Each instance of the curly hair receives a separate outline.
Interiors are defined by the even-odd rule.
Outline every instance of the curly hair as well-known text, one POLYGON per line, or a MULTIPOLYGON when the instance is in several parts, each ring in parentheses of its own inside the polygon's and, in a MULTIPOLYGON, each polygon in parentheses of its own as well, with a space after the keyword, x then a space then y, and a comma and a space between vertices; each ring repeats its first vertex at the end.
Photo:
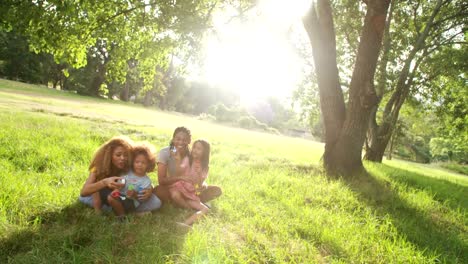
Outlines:
MULTIPOLYGON (((135 158, 139 155, 143 155, 147 158, 148 162, 148 166, 146 170, 146 172, 150 172, 154 171, 156 165, 156 161, 155 150, 154 146, 148 142, 140 142, 135 145, 134 145, 132 153, 133 158, 135 158)), ((132 162, 132 168, 133 166, 133 160, 132 162)))
POLYGON ((111 139, 102 145, 100 147, 96 152, 93 158, 89 167, 90 171, 95 173, 97 181, 112 176, 117 176, 123 172, 127 172, 130 167, 131 155, 133 147, 133 143, 132 140, 125 136, 116 136, 111 139), (114 166, 112 162, 112 157, 114 150, 119 147, 123 147, 126 152, 128 158, 127 163, 123 169, 119 169, 114 166))

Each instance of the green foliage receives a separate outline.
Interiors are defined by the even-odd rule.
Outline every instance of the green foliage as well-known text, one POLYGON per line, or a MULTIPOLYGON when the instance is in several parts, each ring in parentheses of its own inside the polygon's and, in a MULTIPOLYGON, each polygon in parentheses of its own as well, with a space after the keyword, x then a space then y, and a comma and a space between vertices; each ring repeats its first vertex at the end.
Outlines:
POLYGON ((197 119, 202 120, 212 121, 216 121, 216 117, 210 114, 205 113, 201 113, 197 118, 197 119))
POLYGON ((106 51, 112 55, 106 65, 108 74, 110 79, 123 83, 129 70, 126 63, 132 59, 138 61, 138 77, 142 79, 145 91, 151 89, 156 71, 156 67, 165 68, 168 62, 168 54, 177 50, 191 49, 196 48, 196 44, 202 36, 203 30, 209 25, 211 12, 215 6, 216 1, 191 1, 187 0, 179 1, 94 1, 90 0, 78 1, 38 1, 34 2, 7 0, 1 3, 0 7, 1 13, 0 25, 8 30, 12 28, 28 37, 30 48, 36 52, 44 52, 53 54, 57 63, 65 62, 75 68, 84 67, 88 62, 87 55, 90 48, 100 41, 107 42, 106 51))
POLYGON ((459 164, 451 162, 452 163, 444 163, 440 164, 441 167, 457 172, 466 175, 468 175, 468 165, 459 164))
POLYGON ((238 102, 238 95, 236 92, 224 88, 211 85, 205 82, 191 82, 187 81, 181 77, 176 77, 169 83, 168 88, 167 95, 161 99, 165 104, 163 108, 171 108, 177 111, 185 113, 198 114, 205 112, 206 113, 210 113, 209 108, 214 105, 218 104, 222 104, 230 107, 238 102))
POLYGON ((56 71, 55 64, 51 56, 43 53, 38 54, 30 53, 27 40, 22 36, 14 32, 8 32, 0 31, 0 76, 15 80, 19 80, 31 83, 38 83, 47 85, 48 81, 53 78, 54 71, 56 71))
POLYGON ((269 97, 263 101, 256 102, 256 104, 248 107, 248 111, 251 115, 261 122, 266 124, 268 126, 283 131, 292 128, 303 127, 296 116, 296 113, 292 109, 292 107, 288 108, 285 105, 281 100, 275 97, 269 97))
POLYGON ((215 117, 217 121, 221 122, 234 123, 243 128, 252 129, 259 129, 265 131, 269 131, 275 133, 279 132, 277 129, 273 130, 266 124, 257 120, 254 116, 250 114, 244 109, 238 107, 234 107, 230 108, 221 103, 212 106, 208 109, 209 113, 215 117))
MULTIPOLYGON (((431 106, 442 109, 453 109, 454 105, 444 103, 440 100, 430 100, 431 96, 438 98, 443 94, 448 93, 452 90, 448 82, 458 82, 466 89, 467 56, 466 25, 466 11, 468 7, 466 1, 457 0, 453 1, 420 1, 391 1, 391 7, 389 12, 393 12, 389 32, 384 37, 384 45, 380 56, 378 69, 375 80, 376 92, 377 96, 384 95, 378 105, 377 124, 385 127, 395 125, 398 118, 398 112, 405 99, 398 105, 385 104, 397 101, 408 96, 406 101, 416 101, 421 104, 408 115, 416 115, 421 107, 432 115, 437 112, 431 106), (410 85, 408 92, 402 93, 404 89, 400 88, 396 89, 398 83, 410 85), (430 30, 425 39, 419 39, 426 28, 430 30), (433 23, 428 23, 432 14, 434 14, 433 23), (408 68, 408 74, 403 70, 406 64, 408 68), (385 52, 386 42, 388 46, 388 52, 385 52), (396 120, 392 125, 389 120, 396 120), (441 6, 437 8, 439 2, 441 6), (444 81, 440 82, 441 77, 444 81)), ((340 0, 331 2, 337 43, 337 63, 340 75, 340 80, 346 100, 349 85, 356 56, 366 5, 363 1, 340 0)), ((314 76, 307 78, 295 94, 294 98, 306 112, 302 116, 302 120, 308 121, 314 135, 319 135, 320 116, 319 97, 316 81, 314 76)), ((398 149, 399 152, 408 154, 408 158, 428 161, 430 157, 428 151, 430 138, 425 137, 430 131, 423 136, 422 140, 416 140, 421 133, 413 133, 412 123, 404 120, 408 127, 405 131, 411 133, 405 136, 405 144, 411 141, 411 150, 398 149)), ((454 116, 463 117, 456 120, 452 120, 447 116, 443 122, 460 125, 468 123, 463 118, 466 107, 467 96, 458 93, 459 101, 457 111, 453 111, 454 116)), ((467 141, 464 135, 455 133, 449 137, 461 139, 460 143, 467 141)), ((305 71, 308 74, 321 65, 310 65, 305 71)), ((309 59, 313 54, 305 53, 299 49, 309 59)), ((445 132, 433 136, 442 136, 445 132)))
POLYGON ((281 135, 281 133, 278 129, 270 127, 267 127, 266 131, 270 133, 277 134, 277 135, 281 135))
POLYGON ((231 108, 230 108, 226 106, 222 103, 219 103, 212 106, 208 109, 208 112, 217 118, 215 119, 221 122, 236 122, 242 116, 247 114, 245 111, 235 107, 231 108))
MULTIPOLYGON (((33 86, 0 80, 0 166, 2 170, 0 178, 0 263, 134 262, 177 263, 323 263, 465 263, 468 259, 466 248, 467 213, 468 206, 466 198, 468 184, 467 177, 419 164, 393 161, 384 164, 364 164, 371 174, 348 181, 326 177, 317 166, 322 153, 323 144, 306 140, 230 128, 196 120, 192 117, 165 113, 125 103, 100 100, 33 86), (111 215, 95 216, 92 210, 77 203, 76 198, 87 175, 87 165, 97 147, 114 135, 124 134, 135 140, 148 140, 158 148, 166 146, 173 129, 181 123, 190 127, 195 138, 206 137, 212 144, 209 183, 222 186, 224 195, 211 203, 212 211, 188 232, 176 231, 175 221, 180 221, 193 212, 166 206, 159 211, 143 218, 130 217, 126 223, 117 223, 111 215)), ((150 176, 155 183, 157 177, 153 172, 150 176)))
POLYGON ((430 149, 432 157, 437 161, 451 161, 464 162, 468 161, 466 144, 460 145, 458 143, 459 140, 456 140, 444 138, 432 138, 430 142, 430 149))
POLYGON ((258 120, 257 120, 252 116, 242 116, 238 121, 238 125, 243 128, 253 128, 257 127, 258 120))

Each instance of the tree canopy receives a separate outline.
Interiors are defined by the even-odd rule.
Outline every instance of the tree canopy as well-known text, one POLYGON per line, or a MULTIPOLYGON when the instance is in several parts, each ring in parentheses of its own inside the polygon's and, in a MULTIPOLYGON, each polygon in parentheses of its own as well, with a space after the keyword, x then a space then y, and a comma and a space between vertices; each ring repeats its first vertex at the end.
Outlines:
POLYGON ((102 57, 102 62, 105 66, 107 78, 123 83, 132 66, 128 63, 133 60, 138 68, 138 74, 143 80, 144 87, 148 90, 152 88, 157 68, 163 69, 167 67, 169 60, 168 54, 176 52, 187 55, 189 49, 196 48, 203 31, 209 26, 211 13, 217 5, 217 1, 193 1, 189 0, 173 1, 103 1, 81 0, 23 1, 7 0, 0 3, 0 24, 3 29, 13 29, 28 38, 31 49, 37 52, 52 53, 57 63, 66 63, 75 68, 81 68, 89 62, 89 49, 100 48, 102 57))

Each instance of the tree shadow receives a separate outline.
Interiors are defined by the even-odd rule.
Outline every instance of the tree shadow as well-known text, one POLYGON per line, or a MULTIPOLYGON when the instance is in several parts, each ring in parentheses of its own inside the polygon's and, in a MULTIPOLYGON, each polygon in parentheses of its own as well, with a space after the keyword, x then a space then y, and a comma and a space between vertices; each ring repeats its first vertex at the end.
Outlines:
MULTIPOLYGON (((468 256, 467 245, 463 238, 460 238, 461 234, 465 234, 466 230, 464 223, 455 224, 445 219, 443 214, 436 212, 425 211, 412 205, 406 200, 399 195, 398 190, 394 190, 390 182, 380 179, 368 172, 348 178, 342 178, 353 191, 359 194, 359 199, 364 203, 371 207, 380 216, 388 216, 396 229, 399 235, 414 245, 426 256, 439 255, 438 259, 443 262, 456 263, 468 263, 468 256)), ((431 190, 438 190, 439 183, 432 181, 427 181, 424 186, 416 185, 416 188, 429 188, 430 184, 435 183, 431 190)), ((407 183, 411 189, 412 181, 405 181, 401 179, 396 179, 397 183, 407 183)), ((421 175, 414 175, 414 177, 426 177, 421 175)), ((401 170, 402 173, 410 173, 406 171, 401 170)))
POLYGON ((392 180, 415 188, 421 190, 426 191, 434 195, 434 199, 442 203, 449 205, 451 209, 456 210, 461 206, 464 210, 468 209, 468 199, 465 197, 468 192, 468 187, 443 179, 430 177, 420 173, 413 172, 387 164, 381 164, 382 167, 398 171, 404 173, 398 173, 392 176, 392 180))
POLYGON ((177 257, 183 248, 187 232, 176 228, 173 215, 181 213, 171 208, 164 207, 159 211, 143 217, 130 216, 123 222, 119 222, 110 214, 96 215, 94 211, 77 202, 55 211, 45 212, 31 217, 27 227, 13 231, 0 239, 0 263, 37 261, 50 262, 90 262, 99 263, 128 262, 132 263, 137 260, 128 258, 137 256, 141 262, 167 262, 169 256, 177 257))

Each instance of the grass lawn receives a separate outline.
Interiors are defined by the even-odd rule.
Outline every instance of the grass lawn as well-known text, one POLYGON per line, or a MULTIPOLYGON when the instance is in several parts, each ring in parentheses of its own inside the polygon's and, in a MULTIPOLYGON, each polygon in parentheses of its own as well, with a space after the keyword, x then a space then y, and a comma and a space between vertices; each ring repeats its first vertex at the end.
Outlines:
MULTIPOLYGON (((401 161, 387 161, 382 164, 365 163, 369 174, 351 179, 331 179, 322 173, 318 165, 324 145, 313 141, 239 129, 199 120, 190 116, 160 111, 126 103, 90 98, 25 84, 0 80, 0 263, 261 263, 468 263, 468 180, 466 176, 433 167, 401 161), (87 168, 96 148, 114 135, 126 135, 137 141, 147 139, 159 149, 167 145, 174 128, 183 124, 192 130, 194 138, 205 138, 212 143, 209 183, 221 186, 225 194, 212 203, 211 213, 187 233, 177 229, 175 223, 192 213, 166 206, 151 215, 140 218, 132 217, 125 223, 117 223, 111 215, 96 216, 93 210, 76 203, 79 191, 87 176, 87 168)), ((149 175, 156 184, 155 173, 149 175)))

